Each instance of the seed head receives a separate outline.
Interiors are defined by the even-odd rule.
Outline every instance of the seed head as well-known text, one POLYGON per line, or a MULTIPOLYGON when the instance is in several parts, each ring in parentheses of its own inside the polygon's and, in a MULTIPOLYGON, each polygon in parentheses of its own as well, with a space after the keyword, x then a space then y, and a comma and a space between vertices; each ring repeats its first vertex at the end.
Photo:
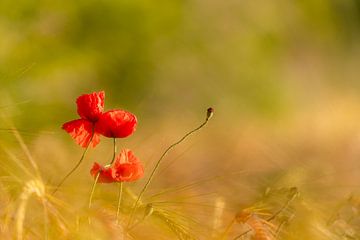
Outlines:
POLYGON ((211 107, 207 109, 207 120, 208 120, 212 117, 214 113, 214 109, 211 107))

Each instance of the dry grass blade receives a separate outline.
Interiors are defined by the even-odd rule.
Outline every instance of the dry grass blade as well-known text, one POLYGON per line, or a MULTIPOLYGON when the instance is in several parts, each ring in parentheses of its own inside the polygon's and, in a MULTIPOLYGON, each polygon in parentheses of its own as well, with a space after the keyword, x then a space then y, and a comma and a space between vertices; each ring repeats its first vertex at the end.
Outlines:
MULTIPOLYGON (((27 146, 23 140, 21 136, 17 130, 15 130, 13 133, 18 142, 19 142, 20 146, 27 157, 29 161, 35 172, 36 175, 40 180, 41 178, 38 166, 32 156, 27 146)), ((16 128, 14 126, 11 128, 16 129, 16 128)))
POLYGON ((213 176, 197 180, 193 182, 177 186, 162 190, 146 198, 149 199, 153 198, 166 194, 173 193, 185 190, 190 189, 198 185, 202 185, 201 184, 210 182, 222 179, 226 179, 228 178, 235 177, 240 174, 243 174, 247 171, 237 171, 239 172, 230 173, 226 175, 221 175, 213 176))
POLYGON ((23 238, 23 225, 26 214, 26 209, 28 201, 31 195, 35 195, 44 201, 45 199, 45 187, 41 181, 37 180, 30 180, 24 185, 23 190, 20 196, 20 202, 16 215, 16 232, 17 238, 18 240, 22 240, 23 238))
POLYGON ((153 216, 155 216, 164 222, 169 229, 176 235, 179 240, 196 240, 197 238, 191 233, 190 228, 188 222, 184 221, 176 215, 168 211, 160 209, 156 209, 153 213, 153 216))

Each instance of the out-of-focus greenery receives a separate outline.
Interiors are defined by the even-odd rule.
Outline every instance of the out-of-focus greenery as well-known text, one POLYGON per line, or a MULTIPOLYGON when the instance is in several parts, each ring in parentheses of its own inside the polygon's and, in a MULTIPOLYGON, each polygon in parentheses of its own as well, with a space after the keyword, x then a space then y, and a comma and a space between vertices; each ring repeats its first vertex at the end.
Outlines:
POLYGON ((209 105, 236 114, 263 114, 267 117, 277 116, 317 100, 335 89, 340 92, 358 87, 359 61, 360 4, 358 0, 296 1, 233 1, 161 1, 153 2, 141 0, 123 1, 104 0, 100 1, 79 0, 75 1, 21 0, 17 1, 1 0, 0 5, 0 74, 2 101, 5 106, 7 97, 16 102, 29 101, 22 109, 22 126, 29 122, 33 127, 56 124, 65 120, 64 113, 70 116, 74 98, 81 93, 104 89, 111 98, 109 106, 125 107, 145 116, 164 115, 170 111, 198 112, 202 108, 209 105))
MULTIPOLYGON (((139 120, 137 132, 129 138, 119 141, 119 146, 133 149, 145 165, 146 178, 164 149, 205 117, 205 109, 210 106, 215 107, 215 115, 207 127, 168 155, 144 199, 144 203, 157 202, 158 215, 167 207, 177 208, 175 213, 192 213, 202 226, 212 225, 213 229, 194 228, 191 221, 183 223, 195 231, 202 231, 199 239, 210 239, 202 233, 218 237, 239 210, 260 203, 272 208, 273 213, 286 202, 287 191, 296 188, 301 193, 281 217, 290 219, 284 230, 284 239, 346 239, 358 237, 359 174, 360 84, 360 0, 298 0, 294 1, 238 0, 215 1, 211 0, 158 1, 134 0, 81 0, 71 1, 49 0, 0 0, 0 191, 0 200, 7 203, 0 206, 0 236, 15 236, 12 221, 17 212, 19 195, 44 186, 50 190, 80 157, 81 150, 60 127, 65 122, 76 118, 75 98, 81 94, 101 90, 106 90, 105 109, 124 108, 136 114, 139 120), (39 166, 44 183, 34 184, 23 171, 29 167, 23 150, 10 133, 11 121, 15 123, 39 166), (195 187, 152 199, 150 195, 196 181, 195 187), (217 205, 225 207, 218 217, 219 223, 213 223, 217 205), (198 181, 203 178, 215 178, 211 181, 198 181), (201 195, 210 191, 216 195, 201 195)), ((85 239, 122 233, 122 229, 113 228, 117 187, 113 186, 100 186, 95 195, 94 211, 89 213, 85 207, 92 181, 88 172, 94 160, 105 164, 111 157, 111 140, 103 138, 98 148, 92 149, 81 167, 63 187, 55 202, 67 225, 63 231, 55 223, 48 236, 58 236, 59 232, 70 238, 85 239), (96 218, 93 225, 86 224, 89 216, 96 218)), ((31 201, 24 228, 31 237, 41 235, 46 224, 42 218, 41 205, 31 201)), ((134 237, 158 236, 157 240, 175 237, 164 231, 158 216, 143 222, 134 232, 134 237)), ((145 180, 127 186, 137 194, 145 180)), ((231 239, 242 232, 237 224, 229 232, 231 239)), ((126 207, 121 211, 125 219, 128 214, 126 207)), ((38 199, 48 199, 43 191, 38 199)), ((129 208, 131 197, 125 196, 129 208)), ((54 217, 49 223, 62 218, 54 217)))

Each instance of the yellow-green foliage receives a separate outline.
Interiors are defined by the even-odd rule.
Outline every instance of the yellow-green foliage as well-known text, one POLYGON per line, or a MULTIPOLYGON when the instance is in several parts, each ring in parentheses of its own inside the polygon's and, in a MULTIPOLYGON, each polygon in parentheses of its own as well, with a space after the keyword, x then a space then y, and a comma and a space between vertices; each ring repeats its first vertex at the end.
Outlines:
POLYGON ((0 239, 70 239, 142 239, 250 239, 255 237, 254 226, 274 232, 268 237, 289 240, 360 239, 359 199, 360 119, 359 77, 360 73, 360 0, 231 0, 221 1, 207 0, 157 1, 135 0, 35 0, 0 0, 0 239), (111 141, 105 138, 97 149, 90 149, 82 164, 54 196, 53 190, 62 178, 80 158, 82 152, 59 127, 75 115, 74 100, 79 94, 103 90, 111 97, 106 103, 106 109, 125 108, 137 115, 139 122, 135 135, 117 142, 119 147, 133 149, 145 166, 145 177, 137 182, 124 185, 118 226, 116 222, 118 185, 97 184, 90 210, 88 204, 93 179, 88 172, 95 161, 105 165, 112 157, 111 141), (133 206, 157 161, 165 149, 193 127, 193 123, 203 119, 202 109, 209 106, 216 108, 216 115, 209 126, 169 152, 135 211, 133 206), (252 223, 240 216, 252 215, 252 223))

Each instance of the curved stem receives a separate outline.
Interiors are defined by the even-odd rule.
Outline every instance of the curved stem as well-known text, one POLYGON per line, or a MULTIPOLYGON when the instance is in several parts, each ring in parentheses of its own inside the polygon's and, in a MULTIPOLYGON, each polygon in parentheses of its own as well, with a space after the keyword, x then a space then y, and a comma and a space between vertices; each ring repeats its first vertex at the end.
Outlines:
POLYGON ((71 170, 60 182, 56 187, 52 194, 55 194, 63 183, 67 180, 68 176, 69 178, 71 174, 72 175, 73 172, 75 172, 75 170, 79 167, 85 156, 88 149, 88 146, 87 146, 84 151, 79 161, 78 162, 71 170))
POLYGON ((153 178, 156 172, 164 158, 168 153, 171 150, 176 146, 182 142, 188 137, 194 133, 199 130, 207 124, 209 120, 212 116, 213 111, 210 107, 207 111, 207 116, 205 120, 201 125, 187 133, 179 140, 168 147, 161 156, 157 162, 143 188, 138 196, 136 201, 135 202, 132 210, 130 214, 129 221, 127 227, 129 228, 130 224, 131 226, 133 216, 135 212, 139 202, 141 198, 147 189, 153 178))
POLYGON ((123 186, 123 182, 120 182, 119 185, 118 203, 117 207, 116 220, 116 225, 118 225, 119 221, 119 217, 121 204, 122 198, 123 186))
POLYGON ((65 176, 56 187, 52 194, 55 194, 62 185, 67 179, 67 178, 71 176, 80 165, 82 162, 88 150, 93 138, 94 134, 94 129, 93 129, 91 137, 89 141, 89 142, 84 150, 84 151, 80 159, 76 165, 72 168, 70 172, 66 175, 65 176))
MULTIPOLYGON (((96 186, 97 183, 100 175, 101 173, 101 169, 97 174, 95 178, 94 185, 93 183, 92 189, 90 194, 88 207, 90 210, 92 203, 92 201, 96 186)), ((110 165, 114 162, 116 155, 116 138, 113 138, 113 156, 111 161, 109 165, 110 165)))

